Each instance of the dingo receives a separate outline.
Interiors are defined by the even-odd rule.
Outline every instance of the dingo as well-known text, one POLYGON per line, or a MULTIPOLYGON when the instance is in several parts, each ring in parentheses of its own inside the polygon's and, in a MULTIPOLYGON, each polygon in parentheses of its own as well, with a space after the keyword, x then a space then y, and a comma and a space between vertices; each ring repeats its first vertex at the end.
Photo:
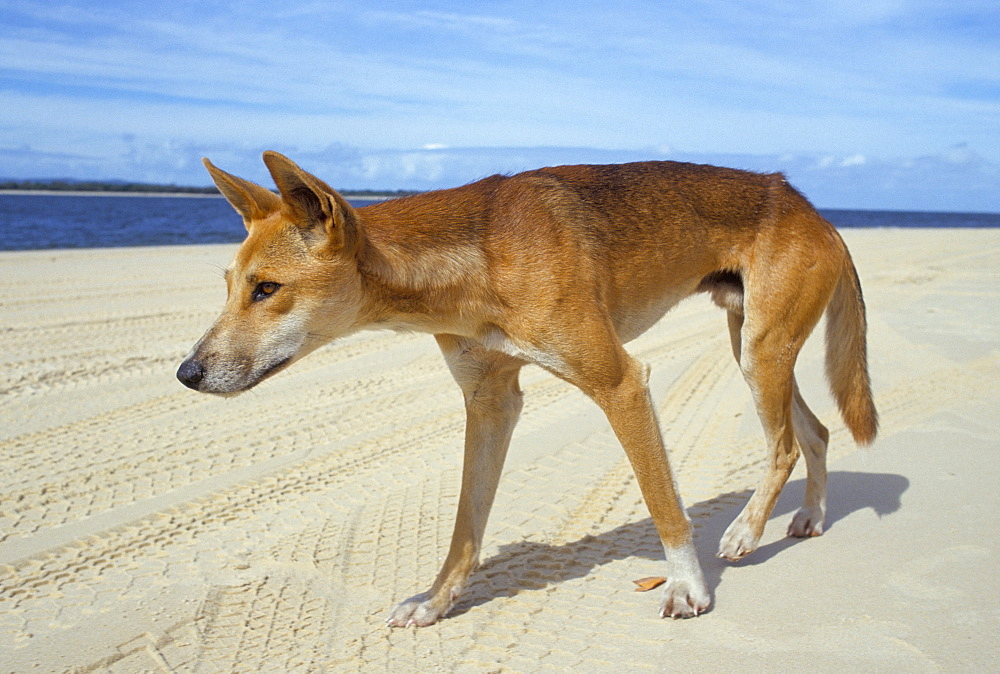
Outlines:
POLYGON ((827 431, 801 398, 792 370, 801 346, 826 310, 826 374, 845 423, 860 444, 873 442, 878 424, 867 371, 865 310, 856 270, 839 233, 781 176, 674 162, 546 168, 354 209, 335 190, 278 153, 262 155, 280 194, 224 172, 204 161, 217 186, 243 219, 249 233, 226 273, 228 298, 222 314, 179 367, 177 378, 193 390, 224 395, 240 394, 332 339, 368 327, 432 332, 464 396, 467 415, 463 477, 453 537, 446 560, 430 590, 400 603, 387 618, 390 626, 430 625, 448 613, 477 564, 483 535, 513 429, 522 405, 517 375, 524 364, 535 363, 581 389, 602 408, 628 456, 665 551, 667 580, 660 601, 661 616, 690 617, 706 611, 711 601, 693 545, 691 527, 679 499, 647 386, 648 369, 623 349, 684 297, 706 291, 727 313, 733 353, 753 395, 770 455, 764 480, 722 537, 718 556, 736 561, 753 551, 801 449, 809 469, 804 502, 787 529, 792 537, 822 534, 825 512, 827 431))

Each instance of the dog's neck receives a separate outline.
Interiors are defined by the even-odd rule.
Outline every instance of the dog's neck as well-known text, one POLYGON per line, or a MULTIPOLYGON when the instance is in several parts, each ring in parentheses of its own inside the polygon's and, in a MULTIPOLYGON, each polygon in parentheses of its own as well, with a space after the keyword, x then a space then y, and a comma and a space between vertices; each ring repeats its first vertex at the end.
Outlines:
POLYGON ((475 305, 481 313, 491 294, 483 285, 485 262, 480 248, 437 245, 431 241, 394 241, 390 237, 367 236, 358 251, 358 269, 371 304, 369 310, 370 322, 376 327, 427 332, 465 332, 473 327, 464 325, 462 316, 477 315, 471 308, 475 305))
POLYGON ((367 237, 358 254, 359 269, 369 280, 388 289, 406 294, 418 294, 438 291, 469 282, 471 277, 482 267, 482 253, 476 248, 458 249, 443 246, 402 244, 398 242, 384 240, 377 242, 367 237))

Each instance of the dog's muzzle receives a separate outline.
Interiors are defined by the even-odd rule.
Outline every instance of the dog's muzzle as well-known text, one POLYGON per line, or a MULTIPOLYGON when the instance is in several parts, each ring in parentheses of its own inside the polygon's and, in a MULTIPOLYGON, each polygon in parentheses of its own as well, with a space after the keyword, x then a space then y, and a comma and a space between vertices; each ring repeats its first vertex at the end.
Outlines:
POLYGON ((179 367, 176 375, 179 381, 191 389, 198 390, 199 386, 205 375, 205 369, 199 362, 193 359, 187 359, 179 367))

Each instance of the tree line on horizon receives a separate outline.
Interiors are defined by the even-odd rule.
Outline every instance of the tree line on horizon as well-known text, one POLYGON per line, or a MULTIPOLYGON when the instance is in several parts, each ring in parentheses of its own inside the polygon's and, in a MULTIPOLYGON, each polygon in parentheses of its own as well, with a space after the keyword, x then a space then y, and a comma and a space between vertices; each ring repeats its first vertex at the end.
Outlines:
MULTIPOLYGON (((0 190, 40 191, 113 192, 183 194, 218 194, 217 188, 213 186, 204 187, 110 181, 81 181, 66 179, 57 180, 0 180, 0 190)), ((338 189, 343 196, 366 197, 398 197, 418 194, 420 191, 410 190, 338 189)))

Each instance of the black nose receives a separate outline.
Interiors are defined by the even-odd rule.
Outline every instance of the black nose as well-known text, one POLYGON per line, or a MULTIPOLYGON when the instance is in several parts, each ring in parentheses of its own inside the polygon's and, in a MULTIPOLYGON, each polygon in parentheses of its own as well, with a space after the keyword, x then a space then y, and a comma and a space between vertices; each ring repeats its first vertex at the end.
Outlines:
POLYGON ((204 379, 205 371, 202 365, 193 359, 183 361, 177 372, 177 377, 182 384, 197 391, 199 383, 204 379))

